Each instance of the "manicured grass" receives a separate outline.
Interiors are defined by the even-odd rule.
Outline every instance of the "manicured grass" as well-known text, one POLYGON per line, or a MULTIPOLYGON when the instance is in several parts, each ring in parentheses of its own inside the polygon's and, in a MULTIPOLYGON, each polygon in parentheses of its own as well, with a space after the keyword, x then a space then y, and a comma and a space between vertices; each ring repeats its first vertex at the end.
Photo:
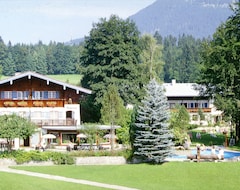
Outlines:
POLYGON ((52 189, 61 190, 99 190, 103 188, 101 188, 85 185, 78 184, 65 182, 57 181, 53 180, 34 177, 23 175, 6 173, 4 172, 0 172, 0 189, 3 190, 54 190, 52 189))
POLYGON ((112 184, 126 186, 146 190, 154 190, 158 189, 171 190, 207 190, 212 189, 223 190, 227 189, 232 190, 238 189, 240 177, 239 172, 240 162, 221 162, 223 163, 207 162, 198 163, 192 162, 171 162, 160 165, 149 165, 145 164, 131 165, 107 166, 60 166, 38 167, 21 166, 16 168, 44 173, 60 175, 68 177, 83 179, 112 184))
POLYGON ((47 75, 47 76, 56 80, 62 81, 63 82, 67 82, 67 83, 79 86, 80 84, 81 78, 82 80, 82 75, 78 74, 63 74, 59 75, 47 75))

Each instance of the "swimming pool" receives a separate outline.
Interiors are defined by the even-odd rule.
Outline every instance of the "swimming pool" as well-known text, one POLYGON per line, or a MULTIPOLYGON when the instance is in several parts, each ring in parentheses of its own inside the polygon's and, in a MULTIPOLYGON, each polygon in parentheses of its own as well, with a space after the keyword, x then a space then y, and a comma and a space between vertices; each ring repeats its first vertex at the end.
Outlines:
MULTIPOLYGON (((233 159, 235 157, 240 157, 240 152, 231 151, 227 150, 225 150, 224 153, 224 159, 233 159)), ((178 155, 176 154, 172 156, 169 158, 178 159, 187 159, 187 155, 178 155)), ((200 152, 200 154, 207 155, 211 155, 211 149, 207 149, 205 150, 200 152)), ((192 150, 191 153, 192 155, 196 155, 197 153, 197 151, 196 150, 192 150)), ((216 154, 218 154, 218 152, 220 151, 216 150, 216 154)))

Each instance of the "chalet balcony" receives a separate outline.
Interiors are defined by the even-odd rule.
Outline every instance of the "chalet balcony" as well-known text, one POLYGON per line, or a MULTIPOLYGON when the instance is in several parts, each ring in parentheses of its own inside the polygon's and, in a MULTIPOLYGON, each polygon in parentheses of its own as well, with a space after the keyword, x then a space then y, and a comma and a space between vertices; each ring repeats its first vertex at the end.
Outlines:
MULTIPOLYGON (((187 111, 190 113, 198 113, 199 112, 199 108, 191 108, 187 108, 187 111)), ((211 108, 200 108, 201 109, 203 113, 211 113, 211 108)), ((171 109, 173 111, 176 109, 173 109, 175 108, 171 109)))
POLYGON ((49 119, 50 120, 44 119, 31 119, 32 122, 40 126, 76 126, 77 124, 77 120, 71 119, 72 118, 69 118, 65 119, 58 119, 54 120, 53 118, 53 120, 49 119))
POLYGON ((64 104, 67 103, 66 100, 60 99, 42 100, 31 100, 33 99, 27 100, 6 100, 1 99, 0 102, 0 107, 64 107, 64 104))
POLYGON ((204 113, 210 113, 211 112, 211 108, 191 108, 187 108, 188 112, 191 113, 198 113, 199 111, 199 109, 202 109, 200 110, 204 113))

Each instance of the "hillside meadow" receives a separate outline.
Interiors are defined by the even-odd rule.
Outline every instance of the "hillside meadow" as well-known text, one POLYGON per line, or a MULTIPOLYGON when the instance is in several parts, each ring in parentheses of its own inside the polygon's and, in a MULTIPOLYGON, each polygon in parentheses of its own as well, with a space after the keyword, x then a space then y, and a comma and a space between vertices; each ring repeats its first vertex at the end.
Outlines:
MULTIPOLYGON (((82 80, 82 75, 78 74, 62 74, 58 75, 45 75, 48 77, 59 81, 68 83, 74 85, 79 86, 80 84, 81 78, 82 80)), ((11 76, 1 76, 0 80, 3 80, 8 78, 11 76)))
POLYGON ((56 80, 57 80, 68 83, 74 85, 79 86, 80 84, 81 78, 82 80, 82 75, 78 74, 63 74, 59 75, 47 75, 47 77, 52 78, 56 80))

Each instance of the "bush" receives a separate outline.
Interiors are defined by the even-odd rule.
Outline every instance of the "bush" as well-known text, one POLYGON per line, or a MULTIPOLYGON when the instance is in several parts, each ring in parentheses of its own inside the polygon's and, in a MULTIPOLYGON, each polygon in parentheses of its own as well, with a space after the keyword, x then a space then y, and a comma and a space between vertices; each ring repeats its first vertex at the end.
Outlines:
POLYGON ((60 164, 67 164, 71 165, 75 163, 75 161, 73 157, 68 154, 64 153, 54 152, 45 152, 50 154, 48 155, 50 160, 51 160, 55 163, 54 164, 62 165, 60 164))
POLYGON ((27 152, 22 150, 16 150, 18 151, 14 151, 8 152, 9 151, 1 152, 0 154, 0 158, 11 158, 15 160, 17 164, 21 164, 30 162, 31 161, 41 162, 42 161, 53 161, 55 165, 56 164, 74 164, 75 162, 74 158, 68 154, 64 153, 54 152, 49 152, 31 151, 27 152))
POLYGON ((131 151, 127 150, 111 150, 113 151, 105 150, 100 150, 96 151, 92 150, 88 151, 90 150, 84 150, 80 151, 73 151, 68 154, 74 157, 80 157, 97 156, 124 156, 127 160, 130 155, 131 153, 131 151))

